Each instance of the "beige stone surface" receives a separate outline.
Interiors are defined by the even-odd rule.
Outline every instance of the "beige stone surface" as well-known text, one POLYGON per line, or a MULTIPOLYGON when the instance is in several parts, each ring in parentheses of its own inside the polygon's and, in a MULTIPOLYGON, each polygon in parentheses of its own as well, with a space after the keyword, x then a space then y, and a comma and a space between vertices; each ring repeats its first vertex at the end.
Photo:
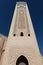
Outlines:
MULTIPOLYGON (((30 15, 26 2, 20 2, 19 3, 17 2, 16 7, 15 7, 14 15, 13 15, 13 19, 12 19, 11 27, 10 27, 10 31, 9 32, 8 38, 6 38, 2 36, 0 37, 0 40, 1 42, 0 43, 2 43, 2 44, 0 44, 0 47, 3 48, 5 51, 2 53, 1 59, 0 59, 0 65, 16 65, 17 60, 22 54, 24 57, 26 57, 27 60, 28 60, 28 65, 43 65, 43 60, 38 47, 38 44, 36 39, 35 32, 34 32, 34 28, 33 27, 30 15), (23 32, 23 36, 20 36, 20 33, 23 32), (13 35, 16 34, 16 36, 13 35), (30 35, 28 36, 29 33, 30 35), (4 40, 6 41, 4 42, 4 40), (5 39, 3 40, 3 39, 5 39), (2 46, 4 46, 2 47, 2 46), (4 45, 3 44, 4 44, 4 45)), ((22 65, 22 62, 21 65, 22 65)), ((24 64, 23 64, 24 65, 24 64)))
POLYGON ((5 42, 7 39, 7 37, 6 37, 1 34, 0 35, 0 58, 1 60, 1 56, 4 51, 4 48, 5 42))

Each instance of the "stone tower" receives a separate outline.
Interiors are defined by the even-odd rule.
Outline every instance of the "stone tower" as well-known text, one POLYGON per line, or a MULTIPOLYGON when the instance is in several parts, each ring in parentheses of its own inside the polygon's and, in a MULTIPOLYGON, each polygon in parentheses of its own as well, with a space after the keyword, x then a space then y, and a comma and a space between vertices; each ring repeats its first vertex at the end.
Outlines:
POLYGON ((2 55, 1 61, 1 65, 42 65, 42 56, 40 54, 37 42, 35 34, 32 23, 30 15, 26 2, 17 2, 14 13, 11 25, 10 30, 6 44, 5 49, 4 47, 5 50, 3 54, 2 55))

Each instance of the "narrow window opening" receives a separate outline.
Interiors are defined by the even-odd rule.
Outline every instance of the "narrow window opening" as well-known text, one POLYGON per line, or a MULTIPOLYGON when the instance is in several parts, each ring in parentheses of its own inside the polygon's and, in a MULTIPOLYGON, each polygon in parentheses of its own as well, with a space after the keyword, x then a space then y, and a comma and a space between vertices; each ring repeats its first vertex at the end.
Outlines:
POLYGON ((24 36, 23 31, 22 33, 21 31, 20 36, 24 36))
POLYGON ((16 36, 16 34, 13 35, 16 36))
POLYGON ((27 35, 30 36, 30 34, 27 35))

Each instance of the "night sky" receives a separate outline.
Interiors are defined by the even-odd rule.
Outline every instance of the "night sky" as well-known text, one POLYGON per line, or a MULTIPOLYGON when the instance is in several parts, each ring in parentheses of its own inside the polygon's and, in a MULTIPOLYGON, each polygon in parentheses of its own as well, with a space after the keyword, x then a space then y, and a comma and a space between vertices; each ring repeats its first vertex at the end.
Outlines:
MULTIPOLYGON (((43 57, 43 0, 21 0, 22 1, 23 1, 27 2, 30 13, 32 21, 34 28, 37 39, 40 51, 40 52, 43 57)), ((8 36, 9 31, 11 22, 12 20, 13 15, 16 3, 16 2, 20 1, 20 0, 0 0, 0 33, 6 36, 8 36)))

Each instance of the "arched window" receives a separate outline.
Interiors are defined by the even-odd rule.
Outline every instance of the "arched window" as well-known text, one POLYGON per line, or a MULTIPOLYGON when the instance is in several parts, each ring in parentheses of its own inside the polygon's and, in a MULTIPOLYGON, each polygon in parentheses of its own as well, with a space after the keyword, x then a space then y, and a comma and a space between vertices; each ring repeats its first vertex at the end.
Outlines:
POLYGON ((22 33, 21 31, 20 36, 24 36, 23 31, 22 33))
POLYGON ((28 62, 27 58, 24 56, 22 55, 17 59, 16 64, 17 65, 29 65, 28 62))

